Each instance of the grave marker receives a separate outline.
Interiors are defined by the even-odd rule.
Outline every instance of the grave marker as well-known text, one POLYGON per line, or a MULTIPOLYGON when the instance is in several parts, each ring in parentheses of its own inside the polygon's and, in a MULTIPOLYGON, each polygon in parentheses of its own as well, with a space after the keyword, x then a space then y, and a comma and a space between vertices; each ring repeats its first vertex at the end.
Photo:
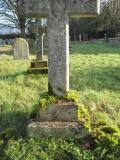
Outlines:
MULTIPOLYGON (((96 15, 97 11, 97 6, 99 6, 99 3, 97 3, 97 0, 26 0, 26 13, 29 16, 46 16, 48 19, 48 28, 47 32, 48 42, 48 53, 49 73, 48 77, 49 87, 49 92, 58 96, 63 96, 69 89, 69 18, 70 16, 74 17, 80 15, 88 17, 92 16, 92 17, 96 15)), ((54 104, 47 105, 45 109, 41 107, 37 114, 37 122, 30 123, 28 127, 28 132, 29 136, 40 137, 56 137, 71 138, 75 137, 78 138, 82 138, 89 134, 89 130, 84 127, 81 123, 78 115, 80 115, 80 111, 76 105, 71 101, 64 101, 60 100, 54 104)), ((86 118, 90 116, 85 114, 86 118)))
POLYGON ((24 60, 29 59, 29 48, 28 43, 25 39, 21 38, 17 38, 14 43, 14 50, 13 48, 14 54, 14 59, 26 59, 24 60))
POLYGON ((43 61, 44 47, 44 43, 45 29, 46 25, 45 27, 44 20, 42 19, 40 20, 38 20, 36 27, 35 38, 36 36, 36 59, 31 61, 31 66, 29 70, 28 69, 28 73, 37 74, 48 74, 48 61, 44 60, 43 61))
POLYGON ((74 17, 78 16, 87 17, 95 17, 99 11, 99 7, 100 1, 98 0, 25 0, 26 15, 32 17, 38 16, 47 17, 48 19, 48 29, 47 33, 48 39, 48 62, 49 70, 48 77, 49 93, 51 93, 55 95, 60 96, 64 95, 68 90, 69 92, 69 17, 74 17))

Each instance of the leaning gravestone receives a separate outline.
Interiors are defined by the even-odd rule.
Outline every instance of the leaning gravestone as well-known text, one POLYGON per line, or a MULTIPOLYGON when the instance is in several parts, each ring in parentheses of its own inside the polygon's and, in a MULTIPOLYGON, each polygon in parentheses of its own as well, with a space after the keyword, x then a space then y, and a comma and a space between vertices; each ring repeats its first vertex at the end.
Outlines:
POLYGON ((14 59, 25 59, 25 60, 29 59, 29 48, 28 43, 25 39, 21 38, 17 38, 14 43, 14 49, 13 47, 14 55, 14 59))
MULTIPOLYGON (((48 67, 49 65, 48 72, 49 70, 48 77, 48 85, 49 93, 57 96, 61 96, 65 95, 68 90, 69 92, 69 17, 78 17, 78 15, 83 17, 95 17, 99 11, 99 0, 25 0, 26 11, 26 15, 32 17, 39 16, 48 17, 47 39, 48 37, 48 67)), ((69 104, 69 102, 60 102, 60 104, 52 104, 52 106, 48 105, 47 108, 49 109, 44 109, 37 113, 37 122, 31 123, 28 127, 28 131, 29 135, 37 137, 50 136, 54 136, 59 135, 67 138, 69 137, 74 138, 74 133, 78 135, 81 131, 81 126, 78 119, 78 107, 73 104, 69 104)))

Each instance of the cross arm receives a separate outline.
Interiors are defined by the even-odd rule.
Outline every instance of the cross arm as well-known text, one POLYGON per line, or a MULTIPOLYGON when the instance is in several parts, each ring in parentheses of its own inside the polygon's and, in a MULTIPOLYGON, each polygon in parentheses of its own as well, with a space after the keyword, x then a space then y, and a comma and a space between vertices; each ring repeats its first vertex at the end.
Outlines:
POLYGON ((50 5, 52 1, 54 7, 55 4, 61 5, 62 4, 65 4, 62 6, 66 6, 66 10, 69 15, 69 16, 73 17, 77 15, 78 16, 83 16, 88 17, 97 16, 95 15, 99 14, 100 2, 100 0, 25 0, 25 9, 26 15, 30 17, 30 16, 33 17, 40 16, 44 17, 47 16, 47 15, 50 10, 50 5))
POLYGON ((47 13, 48 3, 49 5, 48 1, 50 0, 25 0, 25 12, 27 17, 37 17, 38 16, 45 17, 47 13))
POLYGON ((69 0, 68 7, 68 12, 71 17, 77 17, 75 16, 79 17, 83 17, 81 16, 86 17, 93 17, 99 14, 100 12, 100 0, 69 0))

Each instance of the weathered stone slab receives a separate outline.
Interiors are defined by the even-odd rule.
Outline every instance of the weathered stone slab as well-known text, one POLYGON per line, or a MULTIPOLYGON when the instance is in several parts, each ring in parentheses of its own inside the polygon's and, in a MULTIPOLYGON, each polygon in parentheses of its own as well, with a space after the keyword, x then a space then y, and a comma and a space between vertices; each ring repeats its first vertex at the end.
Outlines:
POLYGON ((31 63, 31 68, 47 68, 48 66, 48 61, 44 61, 37 60, 33 61, 31 63))
POLYGON ((14 59, 25 59, 25 60, 29 59, 29 48, 28 43, 25 39, 21 38, 17 38, 15 41, 13 50, 14 52, 14 59))
POLYGON ((109 39, 109 43, 110 47, 119 47, 120 45, 120 40, 116 39, 109 39))
POLYGON ((63 2, 65 3, 65 10, 67 10, 67 14, 71 15, 69 16, 73 16, 77 15, 82 16, 83 14, 87 17, 91 15, 92 16, 96 16, 96 14, 100 12, 100 0, 71 0, 67 1, 63 0, 43 0, 45 1, 41 0, 25 0, 26 12, 27 15, 30 16, 35 16, 33 17, 40 15, 38 16, 46 17, 49 12, 51 4, 52 2, 52 5, 53 11, 56 6, 56 4, 62 7, 63 2))
POLYGON ((88 136, 89 132, 88 130, 83 127, 77 122, 34 122, 30 124, 29 125, 27 130, 30 137, 43 138, 49 137, 60 138, 60 137, 64 139, 64 138, 68 139, 72 138, 76 139, 74 138, 83 138, 87 136, 88 136))
POLYGON ((31 62, 31 66, 28 70, 28 73, 31 74, 48 74, 48 61, 35 60, 31 62))
POLYGON ((74 138, 82 138, 88 136, 88 135, 90 131, 90 127, 88 126, 89 120, 89 116, 86 112, 86 111, 82 109, 80 110, 79 106, 74 105, 74 102, 71 101, 59 100, 57 102, 53 104, 49 104, 47 107, 41 108, 37 112, 35 117, 34 118, 36 119, 31 119, 31 121, 29 125, 28 124, 28 129, 27 129, 29 136, 33 137, 42 138, 40 137, 46 138, 44 137, 67 138, 65 139, 74 138), (34 122, 32 121, 35 120, 34 122))
POLYGON ((61 102, 57 104, 53 104, 49 105, 45 108, 40 108, 37 116, 37 120, 40 121, 57 121, 72 122, 77 122, 78 120, 78 106, 77 108, 74 104, 73 106, 73 103, 63 102, 61 102))
POLYGON ((44 67, 46 68, 29 68, 27 72, 30 74, 48 74, 48 68, 44 67))

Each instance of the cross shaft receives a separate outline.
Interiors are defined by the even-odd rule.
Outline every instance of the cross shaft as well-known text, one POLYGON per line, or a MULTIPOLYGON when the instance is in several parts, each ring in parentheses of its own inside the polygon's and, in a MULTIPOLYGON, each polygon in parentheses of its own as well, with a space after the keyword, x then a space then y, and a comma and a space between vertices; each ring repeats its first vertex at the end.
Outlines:
POLYGON ((37 16, 46 16, 48 19, 48 28, 47 32, 48 42, 48 64, 49 68, 48 79, 48 85, 49 93, 51 93, 58 96, 63 96, 68 90, 69 92, 69 16, 82 15, 84 14, 87 17, 98 15, 96 14, 99 13, 99 0, 25 0, 26 2, 26 15, 34 17, 37 16))

